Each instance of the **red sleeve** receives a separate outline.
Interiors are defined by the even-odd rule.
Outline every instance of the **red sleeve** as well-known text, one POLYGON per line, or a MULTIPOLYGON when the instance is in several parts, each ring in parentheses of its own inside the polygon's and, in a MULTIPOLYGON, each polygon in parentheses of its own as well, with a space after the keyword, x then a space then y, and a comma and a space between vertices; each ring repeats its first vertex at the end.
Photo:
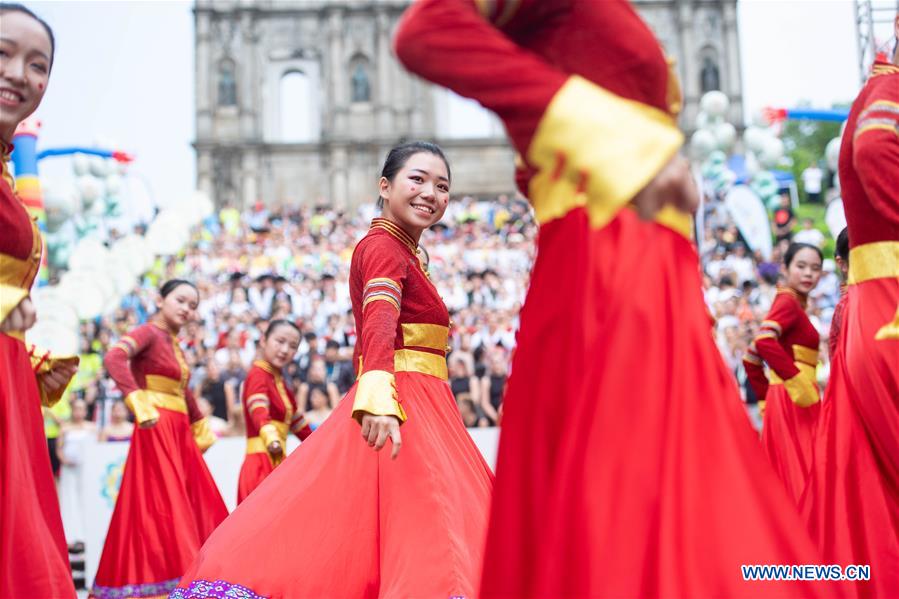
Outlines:
POLYGON ((854 133, 852 162, 867 197, 879 216, 899 228, 899 143, 899 75, 885 75, 877 86, 872 89, 865 107, 859 115, 854 133))
POLYGON ((150 326, 144 325, 133 330, 124 336, 108 350, 104 358, 104 365, 108 373, 124 396, 126 396, 140 388, 132 372, 130 365, 130 360, 139 355, 151 345, 155 336, 150 326))
POLYGON ((756 347, 755 340, 750 345, 743 359, 743 363, 747 378, 754 393, 757 401, 765 401, 769 383, 764 370, 763 362, 756 347))
POLYGON ((189 386, 185 387, 185 400, 187 405, 190 424, 203 419, 204 417, 198 406, 196 398, 189 386))
POLYGON ((844 310, 846 302, 847 294, 844 292, 834 310, 832 317, 831 325, 828 338, 828 343, 829 355, 831 363, 836 352, 839 336, 842 324, 844 310))
POLYGON ((362 374, 368 371, 377 370, 394 373, 394 356, 396 333, 402 299, 402 293, 412 255, 405 255, 392 239, 382 236, 374 236, 361 241, 357 253, 359 266, 363 283, 362 306, 362 329, 359 335, 360 354, 362 358, 362 374))
POLYGON ((297 404, 295 397, 292 391, 285 386, 285 390, 289 400, 294 409, 290 425, 290 431, 296 435, 301 440, 305 440, 313 431, 306 420, 303 412, 297 404))
POLYGON ((762 323, 760 330, 753 342, 758 354, 778 376, 785 380, 789 379, 796 375, 799 371, 795 365, 792 355, 786 351, 780 343, 779 339, 796 324, 798 306, 787 294, 777 296, 767 317, 762 323))
POLYGON ((463 96, 474 99, 497 114, 503 121, 516 148, 522 155, 526 155, 531 139, 549 103, 568 78, 568 74, 553 68, 535 54, 521 47, 485 20, 469 0, 422 0, 410 6, 399 23, 394 43, 396 55, 407 69, 432 82, 448 88, 463 96))
POLYGON ((269 389, 266 374, 255 368, 250 370, 244 384, 243 399, 245 404, 248 417, 257 432, 263 426, 271 421, 270 411, 269 413, 270 400, 268 395, 269 389))

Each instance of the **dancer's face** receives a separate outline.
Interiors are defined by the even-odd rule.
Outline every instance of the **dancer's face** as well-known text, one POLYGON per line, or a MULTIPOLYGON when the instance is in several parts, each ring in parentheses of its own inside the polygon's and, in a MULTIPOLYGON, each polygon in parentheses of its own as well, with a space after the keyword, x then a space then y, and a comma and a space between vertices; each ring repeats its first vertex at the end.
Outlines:
POLYGON ((382 177, 379 183, 380 196, 384 199, 383 216, 397 223, 415 237, 423 231, 441 220, 446 210, 449 200, 450 183, 446 163, 438 156, 425 151, 411 155, 403 167, 392 180, 382 177))
POLYGON ((787 285, 794 290, 800 293, 807 294, 816 286, 821 276, 822 270, 822 262, 820 257, 817 252, 809 248, 803 248, 797 252, 790 263, 786 268, 786 277, 787 285))
POLYGON ((28 15, 18 11, 6 11, 1 14, 3 24, 0 33, 0 138, 9 143, 18 124, 34 112, 40 103, 48 84, 51 62, 51 42, 46 30, 38 21, 28 15))
POLYGON ((276 327, 274 331, 269 331, 268 337, 264 338, 261 345, 264 357, 266 361, 278 369, 282 369, 292 361, 298 349, 300 342, 300 334, 294 327, 284 324, 276 327))
POLYGON ((194 287, 183 283, 177 287, 166 296, 157 299, 157 307, 165 323, 171 331, 177 332, 192 318, 198 306, 199 299, 198 292, 194 287))

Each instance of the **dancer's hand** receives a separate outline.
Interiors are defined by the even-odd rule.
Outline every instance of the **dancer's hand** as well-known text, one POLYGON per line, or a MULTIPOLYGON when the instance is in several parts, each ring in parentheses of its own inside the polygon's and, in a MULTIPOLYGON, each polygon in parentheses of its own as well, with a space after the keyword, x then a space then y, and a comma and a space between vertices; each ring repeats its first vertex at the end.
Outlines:
POLYGON ((362 417, 361 423, 362 425, 361 432, 362 436, 371 447, 376 451, 380 451, 384 446, 388 438, 392 441, 393 447, 391 454, 391 459, 396 459, 402 445, 399 420, 392 416, 377 416, 365 413, 362 417))
POLYGON ((77 364, 64 363, 49 371, 40 373, 37 377, 39 384, 47 394, 52 395, 63 389, 77 372, 77 364))
POLYGON ((10 312, 0 325, 0 332, 6 333, 11 332, 23 332, 31 328, 34 324, 36 320, 36 312, 33 304, 30 298, 26 297, 10 312))
POLYGON ((280 457, 283 453, 283 449, 281 443, 278 441, 274 441, 268 445, 267 449, 270 454, 275 458, 280 457))
POLYGON ((684 212, 693 214, 697 209, 699 204, 699 194, 687 160, 683 157, 678 155, 673 158, 631 201, 640 217, 645 220, 652 220, 665 204, 671 204, 676 208, 684 212))

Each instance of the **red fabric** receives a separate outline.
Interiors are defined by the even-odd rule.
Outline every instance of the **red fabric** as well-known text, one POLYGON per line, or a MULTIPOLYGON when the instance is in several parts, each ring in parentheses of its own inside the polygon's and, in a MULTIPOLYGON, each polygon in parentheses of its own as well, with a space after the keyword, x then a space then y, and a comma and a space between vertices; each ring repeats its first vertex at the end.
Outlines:
POLYGON ((791 399, 782 383, 769 386, 766 396, 766 404, 761 439, 765 454, 790 495, 798 505, 806 486, 812 461, 812 454, 815 432, 821 409, 821 402, 805 408, 797 406, 791 399))
MULTIPOLYGON (((4 179, 0 176, 0 229, 3 233, 0 237, 0 253, 22 260, 28 259, 33 246, 33 233, 30 216, 22 203, 4 179)), ((5 172, 8 168, 3 159, 1 146, 0 148, 0 173, 5 172)))
POLYGON ((144 388, 147 374, 155 374, 181 380, 189 415, 160 408, 158 424, 146 429, 135 427, 118 496, 91 595, 100 599, 122 596, 137 588, 148 595, 168 593, 194 557, 205 539, 228 514, 227 510, 192 434, 190 423, 200 416, 193 395, 187 392, 188 374, 183 375, 175 352, 181 352, 170 334, 149 323, 131 331, 128 336, 136 341, 137 349, 130 352, 131 358, 121 349, 111 349, 105 360, 111 376, 123 392, 135 383, 144 388))
POLYGON ((871 564, 872 581, 855 583, 854 592, 861 597, 890 597, 899 586, 899 436, 899 341, 872 341, 874 332, 895 313, 895 298, 899 296, 899 281, 880 279, 848 287, 843 322, 826 392, 814 447, 814 462, 801 506, 812 534, 827 563, 871 564))
POLYGON ((107 352, 104 358, 104 365, 121 392, 126 395, 138 389, 146 388, 146 375, 157 375, 180 381, 188 411, 189 421, 193 423, 203 418, 189 384, 190 377, 187 368, 182 372, 183 355, 175 337, 155 323, 147 323, 132 330, 107 352), (181 357, 181 363, 176 356, 181 357))
POLYGON ((872 77, 860 93, 850 112, 840 146, 839 173, 851 248, 873 242, 899 240, 899 196, 896 191, 899 168, 899 138, 896 134, 896 129, 899 125, 899 116, 892 110, 870 110, 876 102, 886 102, 899 103, 899 72, 872 77), (876 119, 893 124, 893 130, 871 129, 856 136, 860 119, 863 123, 869 119, 876 119))
MULTIPOLYGON (((249 370, 244 384, 242 396, 248 438, 259 436, 259 429, 273 420, 284 422, 290 425, 297 410, 295 398, 288 388, 282 384, 283 397, 277 385, 274 367, 258 360, 249 370), (253 395, 264 394, 268 403, 253 403, 253 410, 249 409, 248 401, 253 395)), ((267 453, 246 454, 238 479, 238 505, 275 469, 267 453)), ((308 436, 308 432, 301 430, 295 434, 302 440, 308 436)))
POLYGON ((37 384, 23 342, 0 333, 0 598, 34 597, 76 597, 69 567, 68 556, 55 486, 52 476, 37 384))
MULTIPOLYGON (((357 245, 354 251, 350 272, 350 290, 356 329, 360 334, 354 350, 354 367, 358 370, 361 356, 363 371, 378 370, 394 373, 394 350, 405 348, 402 331, 402 323, 436 324, 449 327, 449 317, 441 298, 422 270, 417 257, 404 240, 376 225, 381 219, 375 219, 371 230, 357 245), (361 305, 369 293, 398 293, 391 287, 368 286, 373 279, 390 279, 400 290, 400 311, 390 302, 380 299, 361 305)), ((442 351, 431 348, 414 347, 415 350, 443 355, 442 351)))
MULTIPOLYGON (((742 582, 740 564, 816 563, 817 555, 790 501, 759 452, 758 440, 748 421, 735 384, 712 339, 702 297, 697 253, 686 239, 659 224, 640 222, 632 211, 624 210, 603 230, 591 229, 584 209, 574 209, 564 217, 542 225, 528 296, 522 311, 519 339, 506 399, 481 597, 814 596, 818 590, 809 584, 742 582), (562 400, 564 418, 548 416, 557 413, 562 400)), ((655 38, 627 1, 567 2, 554 17, 528 23, 525 15, 509 36, 478 18, 472 3, 461 0, 425 0, 414 5, 399 26, 396 42, 398 56, 414 72, 497 111, 519 150, 525 150, 550 97, 569 74, 577 73, 620 95, 667 110, 668 69, 655 38)))
POLYGON ((828 340, 828 347, 830 360, 833 361, 838 345, 839 334, 842 326, 843 315, 845 308, 847 294, 843 288, 838 304, 835 307, 832 315, 831 324, 828 340))
POLYGON ((193 580, 222 580, 247 587, 261 595, 274 598, 360 597, 476 597, 493 475, 463 426, 448 384, 425 374, 399 372, 395 377, 409 420, 402 426, 403 448, 397 460, 390 460, 390 445, 377 454, 359 436, 359 425, 350 418, 355 386, 330 417, 253 491, 231 516, 212 534, 179 586, 187 588, 193 580), (289 533, 289 527, 301 518, 302 535, 289 533))

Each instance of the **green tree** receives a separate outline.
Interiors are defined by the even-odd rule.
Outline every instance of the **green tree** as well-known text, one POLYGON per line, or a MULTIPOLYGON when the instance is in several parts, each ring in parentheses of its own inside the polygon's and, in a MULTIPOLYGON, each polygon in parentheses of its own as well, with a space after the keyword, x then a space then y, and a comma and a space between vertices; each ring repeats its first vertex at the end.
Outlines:
MULTIPOLYGON (((823 187, 822 192, 826 192, 831 185, 833 173, 826 164, 825 150, 828 143, 840 134, 841 123, 819 121, 797 120, 787 120, 784 124, 782 136, 786 153, 791 162, 790 170, 798 184, 800 192, 800 199, 803 203, 807 200, 805 192, 801 184, 801 174, 809 166, 814 163, 827 173, 823 187)), ((802 102, 799 106, 808 106, 809 102, 802 102)), ((835 105, 833 108, 846 106, 835 105)))

